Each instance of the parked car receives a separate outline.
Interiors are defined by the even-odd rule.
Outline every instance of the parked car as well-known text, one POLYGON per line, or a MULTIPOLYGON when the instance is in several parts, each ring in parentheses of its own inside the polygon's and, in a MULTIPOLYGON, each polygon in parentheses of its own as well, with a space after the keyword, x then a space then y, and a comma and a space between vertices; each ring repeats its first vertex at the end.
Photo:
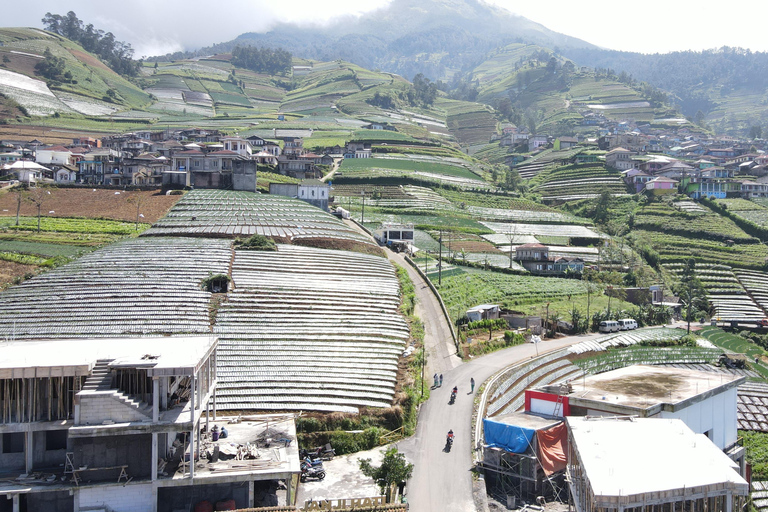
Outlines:
POLYGON ((599 332, 604 333, 608 333, 617 332, 620 330, 618 321, 601 321, 599 325, 599 332))

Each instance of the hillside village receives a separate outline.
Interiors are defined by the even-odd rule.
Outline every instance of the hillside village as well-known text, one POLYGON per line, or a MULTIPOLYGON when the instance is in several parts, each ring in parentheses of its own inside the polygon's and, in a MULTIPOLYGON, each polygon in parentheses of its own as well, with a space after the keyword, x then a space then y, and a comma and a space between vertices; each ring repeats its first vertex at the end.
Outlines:
POLYGON ((362 510, 633 510, 730 512, 768 509, 768 333, 768 143, 757 134, 725 135, 687 118, 642 85, 574 64, 533 44, 515 43, 494 50, 471 71, 477 101, 455 98, 422 75, 412 80, 342 61, 325 62, 293 56, 290 68, 270 73, 236 66, 231 53, 135 64, 136 77, 125 79, 61 34, 34 29, 0 29, 0 84, 5 118, 0 129, 0 512, 101 510, 114 512, 362 510), (31 61, 61 57, 75 82, 58 83, 35 72, 31 61), (517 99, 508 113, 497 100, 517 99))

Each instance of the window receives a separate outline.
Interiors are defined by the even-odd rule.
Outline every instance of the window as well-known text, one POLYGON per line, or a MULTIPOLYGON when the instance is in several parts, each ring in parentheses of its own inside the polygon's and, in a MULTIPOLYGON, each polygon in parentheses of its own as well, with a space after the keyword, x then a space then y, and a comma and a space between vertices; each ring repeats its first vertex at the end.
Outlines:
POLYGON ((24 433, 3 433, 2 438, 2 453, 24 453, 24 433))
POLYGON ((56 430, 52 431, 45 431, 46 439, 46 451, 57 450, 65 450, 67 447, 67 430, 56 430))

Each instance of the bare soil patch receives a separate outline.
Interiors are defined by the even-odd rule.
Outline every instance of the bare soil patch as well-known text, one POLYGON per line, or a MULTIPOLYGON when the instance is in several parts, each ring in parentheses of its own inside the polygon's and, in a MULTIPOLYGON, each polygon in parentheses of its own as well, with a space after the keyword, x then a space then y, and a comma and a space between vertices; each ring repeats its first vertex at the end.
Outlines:
POLYGON ((454 252, 460 252, 463 250, 467 253, 501 253, 492 243, 485 241, 460 240, 458 241, 451 241, 451 250, 454 252))
POLYGON ((112 72, 112 70, 97 58, 84 52, 78 50, 70 49, 69 48, 69 52, 77 59, 81 62, 89 66, 103 69, 109 72, 112 72))
MULTIPOLYGON (((133 222, 136 218, 136 205, 128 202, 128 198, 141 198, 142 204, 138 211, 144 216, 139 221, 146 223, 153 223, 165 215, 168 211, 182 196, 178 195, 167 196, 158 190, 142 191, 118 191, 106 189, 88 189, 52 188, 50 196, 44 204, 43 215, 55 217, 69 217, 100 218, 133 222), (49 214, 49 210, 56 213, 49 214)), ((3 192, 0 196, 0 216, 15 216, 17 204, 15 194, 3 192)), ((37 214, 35 205, 24 202, 21 209, 21 216, 34 216, 37 214)))
POLYGON ((89 137, 100 138, 107 132, 96 132, 73 129, 64 129, 45 126, 19 125, 11 124, 13 125, 0 125, 0 139, 21 140, 29 140, 38 139, 47 144, 62 144, 67 145, 71 144, 73 139, 82 136, 89 137))
POLYGON ((4 289, 11 284, 15 278, 23 276, 26 274, 35 273, 40 269, 33 265, 27 265, 0 260, 0 289, 4 289))

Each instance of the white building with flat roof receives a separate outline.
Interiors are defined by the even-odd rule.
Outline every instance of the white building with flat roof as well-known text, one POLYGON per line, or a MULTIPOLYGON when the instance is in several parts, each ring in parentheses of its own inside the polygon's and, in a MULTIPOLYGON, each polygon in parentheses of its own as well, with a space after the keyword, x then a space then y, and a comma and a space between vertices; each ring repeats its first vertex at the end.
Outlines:
POLYGON ((665 511, 685 511, 732 512, 742 510, 749 493, 749 484, 738 474, 739 467, 705 436, 694 432, 682 420, 669 418, 567 417, 569 454, 566 472, 576 512, 638 512, 650 510, 665 511))
POLYGON ((554 385, 526 391, 526 410, 534 413, 551 414, 557 406, 558 396, 562 395, 560 411, 563 416, 633 416, 643 418, 662 418, 683 420, 695 433, 704 434, 721 450, 737 449, 737 387, 745 381, 745 377, 727 374, 659 366, 634 365, 574 380, 567 386, 554 385))

